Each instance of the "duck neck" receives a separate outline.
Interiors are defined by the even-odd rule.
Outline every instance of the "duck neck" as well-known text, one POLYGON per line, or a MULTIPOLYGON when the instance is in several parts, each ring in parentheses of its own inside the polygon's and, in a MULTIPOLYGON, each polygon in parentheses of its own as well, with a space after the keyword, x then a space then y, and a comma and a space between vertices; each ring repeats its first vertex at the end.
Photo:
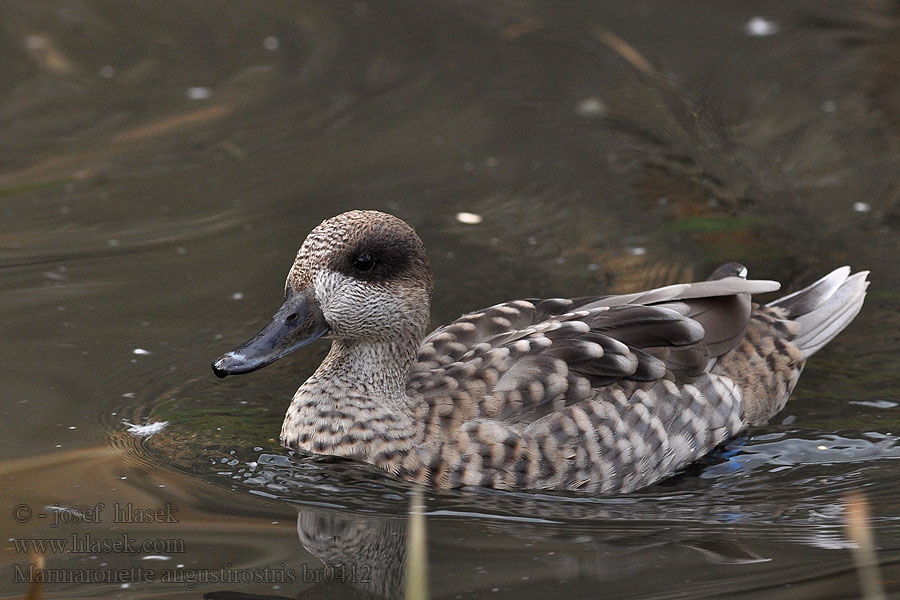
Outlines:
POLYGON ((406 384, 410 368, 416 356, 416 340, 408 341, 355 340, 335 339, 329 353, 317 370, 314 376, 345 388, 352 393, 356 392, 378 401, 406 404, 408 400, 406 392, 406 384))
POLYGON ((285 419, 282 431, 282 442, 291 447, 319 454, 347 456, 376 463, 381 462, 378 456, 406 451, 414 444, 417 428, 414 403, 405 392, 408 374, 416 355, 418 340, 385 341, 368 339, 360 340, 335 339, 329 353, 317 370, 297 391, 285 419))

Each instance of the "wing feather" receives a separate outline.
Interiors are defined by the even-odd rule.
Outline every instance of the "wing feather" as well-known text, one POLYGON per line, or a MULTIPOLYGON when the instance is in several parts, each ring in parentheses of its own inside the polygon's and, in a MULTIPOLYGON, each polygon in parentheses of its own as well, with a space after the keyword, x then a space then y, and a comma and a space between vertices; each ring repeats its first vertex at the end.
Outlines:
POLYGON ((733 348, 743 338, 751 311, 750 294, 778 290, 778 283, 770 281, 745 280, 743 267, 734 263, 720 267, 709 281, 673 285, 633 294, 564 299, 560 298, 519 300, 497 305, 464 316, 426 336, 409 379, 409 390, 421 394, 427 402, 438 402, 438 395, 449 395, 484 416, 505 419, 508 423, 528 422, 592 396, 602 386, 667 379, 682 381, 698 377, 714 363, 715 359, 733 348))

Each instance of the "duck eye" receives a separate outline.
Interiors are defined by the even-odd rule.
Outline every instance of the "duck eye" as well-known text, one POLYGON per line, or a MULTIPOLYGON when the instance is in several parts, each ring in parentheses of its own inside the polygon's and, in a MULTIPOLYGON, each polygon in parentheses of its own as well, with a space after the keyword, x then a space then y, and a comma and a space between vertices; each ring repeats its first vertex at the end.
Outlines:
POLYGON ((367 253, 362 253, 356 257, 353 261, 353 265, 357 270, 362 271, 368 271, 372 269, 375 265, 375 258, 371 254, 367 253))

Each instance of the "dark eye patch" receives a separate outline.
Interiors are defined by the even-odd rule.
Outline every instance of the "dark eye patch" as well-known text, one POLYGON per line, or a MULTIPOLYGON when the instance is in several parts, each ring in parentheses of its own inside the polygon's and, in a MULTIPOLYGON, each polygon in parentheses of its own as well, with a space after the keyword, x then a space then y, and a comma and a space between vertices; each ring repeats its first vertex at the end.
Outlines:
POLYGON ((400 277, 410 268, 416 255, 416 248, 405 239, 387 235, 370 235, 349 247, 336 262, 333 266, 336 270, 362 281, 378 282, 400 277))
POLYGON ((404 280, 430 282, 431 276, 423 244, 412 229, 396 218, 372 218, 337 231, 333 240, 323 240, 332 246, 326 266, 331 270, 363 282, 378 283, 404 280))

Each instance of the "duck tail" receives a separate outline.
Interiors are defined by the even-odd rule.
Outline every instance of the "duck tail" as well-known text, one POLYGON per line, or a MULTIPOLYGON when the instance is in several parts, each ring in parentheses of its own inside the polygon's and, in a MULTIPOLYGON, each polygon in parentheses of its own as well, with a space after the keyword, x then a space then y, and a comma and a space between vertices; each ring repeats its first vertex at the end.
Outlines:
POLYGON ((851 275, 850 267, 844 266, 835 270, 806 288, 771 302, 766 306, 786 309, 788 318, 799 326, 799 331, 792 341, 807 359, 829 342, 851 322, 861 309, 869 283, 867 279, 868 271, 862 271, 851 275))

